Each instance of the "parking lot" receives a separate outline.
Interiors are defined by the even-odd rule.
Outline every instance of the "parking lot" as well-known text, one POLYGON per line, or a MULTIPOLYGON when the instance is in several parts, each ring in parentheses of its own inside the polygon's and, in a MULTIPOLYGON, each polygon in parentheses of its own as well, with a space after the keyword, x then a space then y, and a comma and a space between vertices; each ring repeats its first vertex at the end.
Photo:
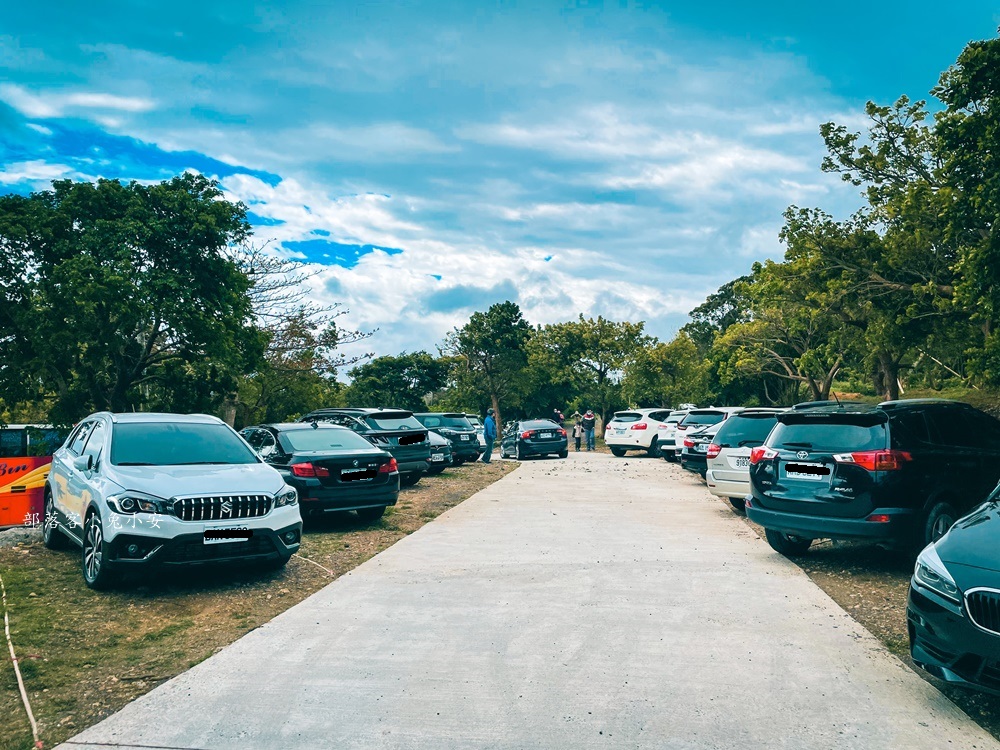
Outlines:
POLYGON ((656 459, 573 453, 567 460, 532 461, 261 628, 74 739, 74 747, 99 747, 106 743, 183 747, 505 747, 550 746, 594 747, 987 748, 999 745, 929 683, 913 672, 810 580, 800 567, 772 551, 743 520, 680 468, 656 459))

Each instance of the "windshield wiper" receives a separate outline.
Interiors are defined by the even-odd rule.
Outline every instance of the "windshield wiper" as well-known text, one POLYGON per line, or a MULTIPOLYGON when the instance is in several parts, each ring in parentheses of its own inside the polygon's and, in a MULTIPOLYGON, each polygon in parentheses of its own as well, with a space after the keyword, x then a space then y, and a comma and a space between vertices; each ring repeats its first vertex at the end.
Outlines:
POLYGON ((764 443, 760 440, 754 439, 746 439, 738 442, 738 447, 744 447, 751 444, 757 444, 753 447, 758 447, 764 443))
POLYGON ((214 461, 197 461, 193 462, 185 462, 173 464, 170 465, 177 466, 204 465, 219 465, 228 464, 232 462, 214 461))
POLYGON ((812 448, 813 444, 809 442, 786 442, 782 443, 782 447, 791 447, 812 448))
POLYGON ((149 466, 158 465, 150 462, 120 462, 115 465, 120 466, 149 466))

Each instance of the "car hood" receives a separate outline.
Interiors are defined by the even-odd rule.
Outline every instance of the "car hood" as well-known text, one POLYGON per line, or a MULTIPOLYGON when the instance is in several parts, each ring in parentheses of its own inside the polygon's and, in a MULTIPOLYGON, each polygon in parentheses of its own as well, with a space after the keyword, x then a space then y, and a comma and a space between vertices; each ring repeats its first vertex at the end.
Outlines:
POLYGON ((990 502, 983 505, 957 522, 947 534, 936 543, 935 548, 942 561, 950 566, 964 566, 983 570, 1000 571, 1000 549, 995 542, 1000 534, 1000 508, 997 503, 990 502))
POLYGON ((127 467, 108 466, 107 478, 126 489, 145 493, 164 498, 217 494, 276 494, 284 485, 284 480, 276 470, 263 463, 232 465, 158 466, 127 467))

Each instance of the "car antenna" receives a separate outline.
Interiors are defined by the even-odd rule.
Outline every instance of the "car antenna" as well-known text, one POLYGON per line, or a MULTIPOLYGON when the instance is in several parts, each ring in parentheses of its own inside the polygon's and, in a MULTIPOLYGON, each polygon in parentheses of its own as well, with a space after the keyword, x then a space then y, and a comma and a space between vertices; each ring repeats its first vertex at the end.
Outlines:
POLYGON ((833 396, 837 403, 839 408, 843 409, 843 406, 838 397, 835 391, 831 391, 831 395, 833 396))

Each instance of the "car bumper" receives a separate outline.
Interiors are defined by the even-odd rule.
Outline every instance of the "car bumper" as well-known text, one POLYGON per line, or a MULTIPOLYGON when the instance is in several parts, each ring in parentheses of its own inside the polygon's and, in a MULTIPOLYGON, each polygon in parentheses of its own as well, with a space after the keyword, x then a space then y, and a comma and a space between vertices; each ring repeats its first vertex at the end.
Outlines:
POLYGON ((404 475, 416 473, 426 473, 428 469, 428 463, 426 459, 421 459, 402 462, 398 462, 398 470, 401 475, 404 475))
POLYGON ((888 522, 875 522, 860 518, 847 518, 805 515, 771 510, 758 507, 758 498, 752 497, 746 505, 747 517, 752 521, 766 528, 796 536, 808 538, 861 539, 904 542, 911 536, 915 515, 913 510, 896 508, 881 508, 872 510, 869 516, 875 515, 888 516, 888 522))
POLYGON ((648 435, 630 434, 626 433, 622 435, 611 435, 605 434, 604 440, 606 445, 610 447, 629 449, 648 449, 651 439, 648 435))
POLYGON ((944 681, 1000 695, 1000 637, 981 630, 971 623, 960 606, 943 600, 932 592, 915 588, 911 582, 907 606, 907 623, 911 656, 916 665, 944 681))
POLYGON ((311 490, 308 495, 300 494, 299 502, 303 513, 313 511, 345 511, 373 507, 391 506, 396 504, 400 488, 398 475, 390 475, 391 479, 385 484, 345 488, 311 490))
POLYGON ((707 457, 703 454, 692 454, 682 453, 680 457, 681 464, 684 469, 704 475, 707 470, 707 457))
POLYGON ((568 440, 564 439, 563 440, 550 442, 543 445, 525 443, 523 442, 519 444, 519 448, 523 456, 540 455, 548 455, 566 452, 568 448, 568 440))
POLYGON ((134 517, 114 514, 105 523, 105 538, 109 546, 109 565, 121 569, 138 568, 151 565, 179 565, 278 559, 286 558, 299 549, 302 525, 299 505, 275 509, 263 517, 211 522, 185 522, 175 518, 159 516, 154 528, 152 519, 142 519, 145 523, 130 523, 134 517), (204 532, 208 529, 243 529, 253 532, 249 540, 205 544, 204 532), (115 523, 122 523, 123 518, 127 522, 122 529, 116 528, 115 523), (129 546, 134 546, 136 551, 130 553, 129 546))
POLYGON ((461 461, 474 460, 479 456, 481 449, 477 442, 454 442, 452 446, 453 457, 461 461))
POLYGON ((738 481, 726 478, 719 478, 718 472, 712 469, 708 469, 706 473, 706 480, 709 490, 713 495, 721 497, 734 497, 743 498, 750 493, 750 487, 749 480, 745 481, 738 481))

